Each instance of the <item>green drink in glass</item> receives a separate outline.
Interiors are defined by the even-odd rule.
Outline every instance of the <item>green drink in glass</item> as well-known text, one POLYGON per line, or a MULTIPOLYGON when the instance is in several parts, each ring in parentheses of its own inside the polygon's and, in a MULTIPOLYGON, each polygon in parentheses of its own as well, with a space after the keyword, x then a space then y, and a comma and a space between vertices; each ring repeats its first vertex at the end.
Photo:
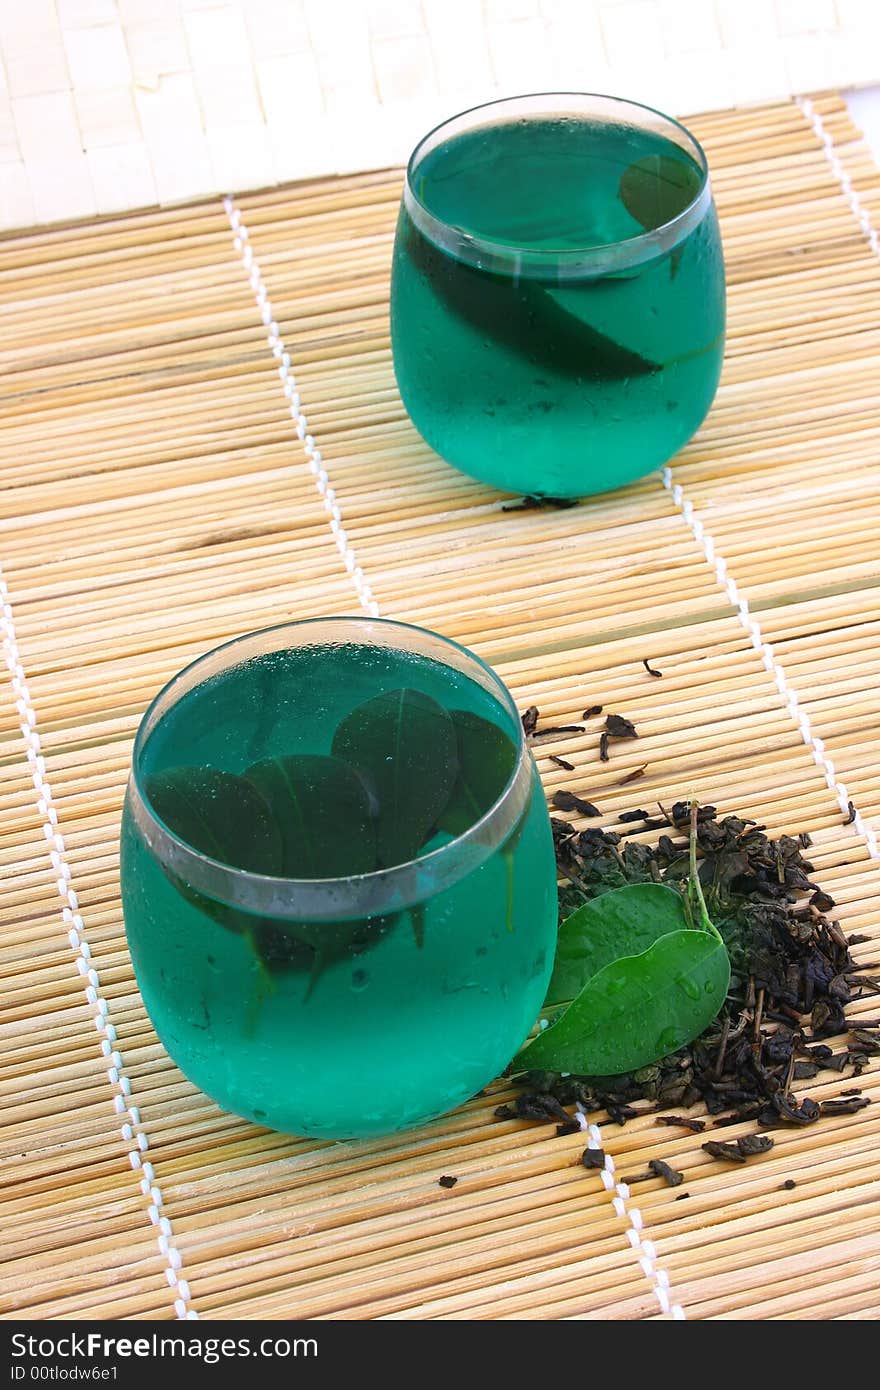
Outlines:
POLYGON ((553 963, 556 929, 555 864, 547 810, 514 704, 498 678, 471 653, 429 632, 379 620, 322 619, 265 630, 219 648, 183 671, 157 697, 139 728, 122 827, 121 876, 126 929, 140 991, 159 1037, 186 1075, 225 1108, 279 1130, 325 1137, 379 1136, 427 1120, 466 1100, 502 1070, 524 1039, 540 1008, 553 963))
POLYGON ((477 108, 440 125, 417 146, 409 164, 394 250, 391 315, 394 367, 403 402, 418 431, 443 458, 475 478, 512 491, 570 498, 620 486, 665 463, 697 430, 712 403, 720 373, 724 345, 725 299, 722 251, 704 152, 682 125, 646 107, 606 97, 562 94, 516 98, 477 108))

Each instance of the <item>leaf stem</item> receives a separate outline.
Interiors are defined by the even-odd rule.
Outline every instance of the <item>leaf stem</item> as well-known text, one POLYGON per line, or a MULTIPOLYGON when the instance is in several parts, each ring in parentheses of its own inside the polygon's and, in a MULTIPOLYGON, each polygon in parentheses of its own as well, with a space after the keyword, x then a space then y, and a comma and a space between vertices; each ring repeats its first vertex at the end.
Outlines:
POLYGON ((696 798, 692 796, 690 810, 690 822, 689 853, 690 875, 689 881, 692 891, 696 898, 703 929, 714 935, 718 941, 723 943, 723 939, 709 916, 698 871, 697 850, 698 802, 696 798))
POLYGON ((253 954, 255 970, 254 987, 248 998, 246 1006, 244 1032, 246 1037, 252 1037, 256 1032, 262 1005, 266 998, 275 994, 277 990, 277 983, 268 968, 259 951, 253 928, 249 928, 243 933, 244 938, 253 954))

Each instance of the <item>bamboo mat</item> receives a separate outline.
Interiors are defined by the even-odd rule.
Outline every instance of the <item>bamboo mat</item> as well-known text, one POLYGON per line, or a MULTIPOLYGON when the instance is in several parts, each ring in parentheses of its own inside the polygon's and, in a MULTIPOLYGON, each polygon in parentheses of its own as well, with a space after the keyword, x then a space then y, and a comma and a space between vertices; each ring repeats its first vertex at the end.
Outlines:
MULTIPOLYGON (((0 241, 3 382, 0 445, 0 559, 5 577, 0 722, 3 1021, 2 1313, 7 1317, 438 1318, 442 1319, 867 1318, 880 1314, 880 1183, 876 1169, 880 1106, 776 1135, 772 1154, 732 1171, 648 1114, 620 1128, 599 1116, 601 1142, 621 1175, 662 1157, 685 1173, 686 1202, 656 1180, 621 1196, 612 1177, 578 1164, 584 1137, 492 1118, 505 1086, 418 1132, 377 1143, 323 1145, 264 1132, 222 1113, 186 1082, 155 1040, 133 983, 118 901, 116 835, 132 736, 152 692, 196 653, 251 627, 376 603, 383 614, 435 627, 472 646, 495 665, 520 701, 561 722, 600 702, 636 720, 641 737, 600 765, 592 734, 552 747, 577 765, 567 774, 539 757, 548 792, 565 785, 598 801, 607 814, 689 792, 785 831, 812 833, 818 882, 835 896, 844 929, 872 936, 857 958, 877 958, 878 681, 880 286, 880 178, 837 96, 693 120, 713 167, 729 271, 730 338, 723 382, 708 422, 667 473, 564 512, 501 513, 503 498, 444 467, 417 438, 395 394, 387 336, 388 267, 401 175, 373 174, 13 237, 0 241), (288 352, 310 432, 302 447, 283 387, 288 352), (643 761, 648 770, 635 789, 620 780, 643 761)), ((805 1088, 822 1100, 848 1084, 821 1076, 805 1088)), ((880 1101, 876 1070, 861 1078, 865 1093, 880 1101)))

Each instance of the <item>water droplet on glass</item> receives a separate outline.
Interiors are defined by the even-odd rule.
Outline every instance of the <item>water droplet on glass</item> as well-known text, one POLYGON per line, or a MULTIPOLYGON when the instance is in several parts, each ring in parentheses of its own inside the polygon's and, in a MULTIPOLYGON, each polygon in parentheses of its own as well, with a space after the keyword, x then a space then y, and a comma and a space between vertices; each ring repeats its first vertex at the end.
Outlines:
POLYGON ((369 985, 369 975, 366 970, 359 968, 352 971, 351 983, 352 989, 357 992, 363 991, 369 985))

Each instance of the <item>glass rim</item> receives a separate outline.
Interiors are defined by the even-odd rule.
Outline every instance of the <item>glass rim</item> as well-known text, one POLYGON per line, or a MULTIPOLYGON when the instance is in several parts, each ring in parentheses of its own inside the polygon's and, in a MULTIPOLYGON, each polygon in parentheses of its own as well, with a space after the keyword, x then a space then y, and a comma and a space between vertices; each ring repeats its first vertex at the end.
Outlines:
POLYGON ((419 231, 442 250, 480 269, 510 272, 511 268, 524 275, 551 274, 559 279, 606 274, 637 267, 674 248, 701 221, 712 200, 708 161, 702 144, 680 120, 644 103, 610 94, 569 91, 549 91, 496 98, 468 108, 439 122, 420 138, 407 161, 403 195, 405 207, 419 231), (629 108, 644 113, 684 137, 684 147, 694 158, 701 176, 699 187, 686 207, 666 222, 628 238, 581 248, 525 247, 514 242, 480 237, 434 214, 414 189, 414 176, 424 155, 430 152, 442 132, 482 113, 490 113, 528 103, 557 105, 574 101, 606 104, 609 109, 629 108))
MULTIPOLYGON (((381 915, 380 903, 391 897, 397 910, 415 903, 468 874, 501 846, 524 814, 530 791, 532 760, 517 707, 504 682, 481 657, 453 639, 414 624, 363 615, 332 615, 288 621, 249 631, 209 649, 185 665, 161 687, 143 714, 134 740, 129 785, 132 816, 150 848, 162 864, 181 874, 186 883, 223 903, 266 916, 338 920, 355 915, 381 915), (509 779, 490 807, 467 830, 426 855, 386 868, 331 878, 302 878, 259 874, 235 867, 202 852, 168 827, 151 803, 143 782, 141 762, 148 740, 159 722, 191 690, 204 682, 192 678, 197 671, 236 648, 281 634, 328 627, 339 624, 356 630, 415 634, 450 650, 484 674, 483 684, 511 718, 516 757, 509 779)), ((413 651, 412 644, 398 643, 397 650, 413 651)), ((287 648, 281 644, 264 649, 281 652, 287 648)))

